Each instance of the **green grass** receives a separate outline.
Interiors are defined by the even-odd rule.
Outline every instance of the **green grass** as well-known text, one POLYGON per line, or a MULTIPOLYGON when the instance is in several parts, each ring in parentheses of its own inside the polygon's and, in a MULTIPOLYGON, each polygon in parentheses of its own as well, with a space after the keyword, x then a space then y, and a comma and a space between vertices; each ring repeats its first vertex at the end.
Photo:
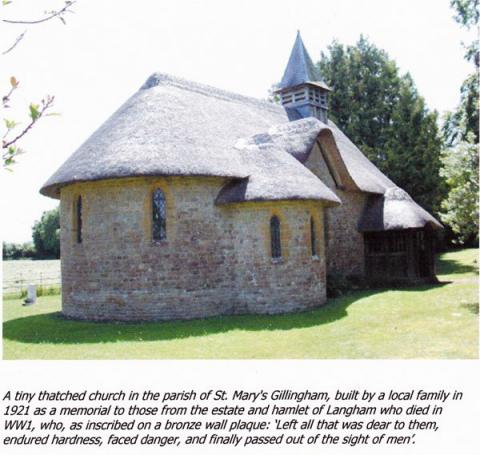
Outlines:
POLYGON ((329 301, 327 305, 309 312, 271 316, 233 316, 181 322, 146 323, 93 323, 64 320, 60 313, 60 298, 56 296, 40 297, 36 305, 22 308, 20 300, 4 301, 4 359, 105 359, 226 358, 244 359, 255 358, 478 358, 478 289, 477 250, 469 249, 444 254, 440 257, 438 268, 441 284, 401 289, 360 291, 329 301))

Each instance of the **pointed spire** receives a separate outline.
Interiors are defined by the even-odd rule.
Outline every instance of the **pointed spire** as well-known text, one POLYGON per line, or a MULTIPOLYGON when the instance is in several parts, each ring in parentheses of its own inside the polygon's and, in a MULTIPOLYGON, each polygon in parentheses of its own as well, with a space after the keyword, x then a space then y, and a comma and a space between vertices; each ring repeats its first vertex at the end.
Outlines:
POLYGON ((323 83, 322 79, 318 71, 308 53, 301 38, 300 31, 297 31, 296 39, 286 68, 282 80, 277 88, 282 89, 299 85, 309 82, 323 83))

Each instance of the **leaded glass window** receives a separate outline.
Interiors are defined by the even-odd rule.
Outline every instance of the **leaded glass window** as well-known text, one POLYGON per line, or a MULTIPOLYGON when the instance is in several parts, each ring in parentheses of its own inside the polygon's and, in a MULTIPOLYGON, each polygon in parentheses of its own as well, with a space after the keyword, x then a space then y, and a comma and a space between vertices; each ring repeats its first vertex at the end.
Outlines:
POLYGON ((280 224, 280 220, 277 216, 273 216, 270 221, 271 248, 271 252, 272 258, 279 258, 282 256, 281 247, 280 224))
POLYGON ((165 240, 167 236, 166 233, 166 206, 165 195, 161 189, 157 189, 153 191, 152 198, 152 237, 154 241, 158 241, 165 240))
POLYGON ((76 231, 76 239, 77 243, 82 243, 82 197, 80 196, 79 195, 76 201, 75 213, 76 231))
POLYGON ((310 219, 310 224, 311 244, 311 252, 312 256, 317 256, 317 246, 316 233, 315 222, 312 216, 310 219))

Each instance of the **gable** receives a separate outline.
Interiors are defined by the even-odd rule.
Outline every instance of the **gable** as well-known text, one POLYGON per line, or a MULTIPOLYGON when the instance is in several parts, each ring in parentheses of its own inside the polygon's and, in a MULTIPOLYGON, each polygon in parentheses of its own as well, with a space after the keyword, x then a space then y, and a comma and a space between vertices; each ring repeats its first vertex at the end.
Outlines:
POLYGON ((338 186, 338 182, 339 178, 331 167, 326 162, 320 146, 318 142, 316 142, 308 158, 303 164, 312 172, 330 188, 334 189, 338 186))

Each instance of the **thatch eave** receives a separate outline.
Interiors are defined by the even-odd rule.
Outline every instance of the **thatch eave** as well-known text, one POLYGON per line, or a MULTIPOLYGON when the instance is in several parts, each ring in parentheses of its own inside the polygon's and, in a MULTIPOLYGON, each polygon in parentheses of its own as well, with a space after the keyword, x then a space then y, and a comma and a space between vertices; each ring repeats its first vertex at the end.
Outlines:
POLYGON ((442 224, 420 206, 404 191, 397 187, 393 187, 388 189, 383 196, 375 195, 370 196, 358 225, 358 230, 363 233, 372 232, 394 231, 414 229, 420 229, 428 227, 434 230, 443 229, 442 224))

